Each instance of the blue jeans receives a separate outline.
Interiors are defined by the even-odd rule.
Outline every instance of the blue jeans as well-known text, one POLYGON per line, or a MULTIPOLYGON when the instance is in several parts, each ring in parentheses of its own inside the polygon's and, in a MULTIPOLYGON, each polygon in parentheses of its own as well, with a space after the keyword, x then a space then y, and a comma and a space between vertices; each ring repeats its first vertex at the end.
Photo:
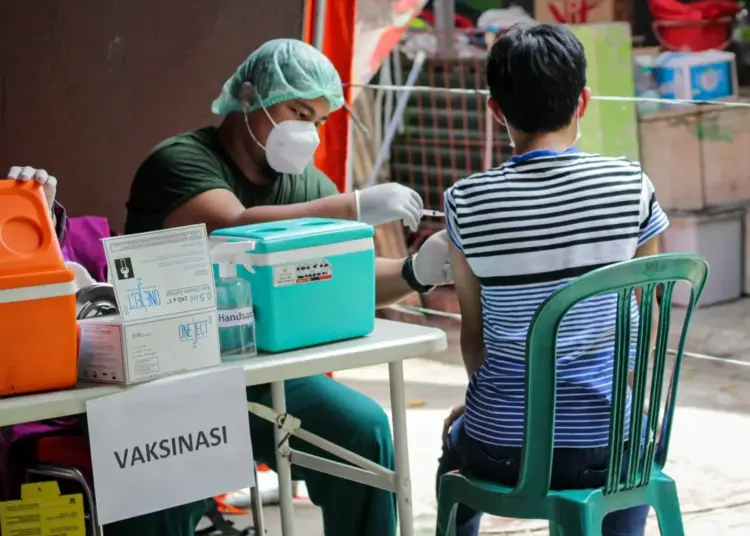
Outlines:
MULTIPOLYGON (((437 486, 442 475, 453 470, 464 470, 476 477, 495 482, 511 487, 516 485, 520 468, 521 448, 490 445, 469 437, 465 430, 462 416, 453 423, 447 442, 443 444, 443 453, 439 461, 437 486)), ((551 484, 551 489, 586 489, 602 487, 605 483, 609 448, 604 448, 558 449, 554 450, 551 484)), ((601 536, 643 536, 650 506, 640 506, 629 509, 610 513, 604 519, 601 536)), ((457 513, 457 536, 477 536, 481 514, 461 504, 457 513)))

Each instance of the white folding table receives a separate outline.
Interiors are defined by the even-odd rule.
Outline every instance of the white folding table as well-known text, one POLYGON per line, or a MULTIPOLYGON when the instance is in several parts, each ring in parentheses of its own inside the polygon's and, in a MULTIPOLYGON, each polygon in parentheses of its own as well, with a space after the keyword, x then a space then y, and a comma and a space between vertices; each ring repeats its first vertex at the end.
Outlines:
MULTIPOLYGON (((220 367, 243 367, 246 386, 270 383, 273 408, 251 403, 247 404, 249 411, 275 424, 276 457, 283 536, 294 536, 294 517, 292 501, 291 465, 294 464, 391 491, 397 494, 400 531, 401 536, 413 536, 413 519, 406 425, 406 410, 402 360, 438 353, 446 348, 446 335, 442 330, 416 325, 377 319, 374 332, 366 337, 284 353, 264 355, 244 361, 224 364, 220 367), (389 363, 390 392, 395 444, 395 471, 384 468, 304 430, 301 422, 292 415, 287 415, 283 384, 286 380, 341 370, 370 366, 383 363, 389 363), (352 464, 339 463, 290 449, 288 439, 292 434, 352 464)), ((0 399, 0 427, 85 413, 86 401, 129 389, 138 389, 138 385, 128 387, 83 383, 71 390, 0 399)), ((201 374, 202 370, 186 374, 201 374)))

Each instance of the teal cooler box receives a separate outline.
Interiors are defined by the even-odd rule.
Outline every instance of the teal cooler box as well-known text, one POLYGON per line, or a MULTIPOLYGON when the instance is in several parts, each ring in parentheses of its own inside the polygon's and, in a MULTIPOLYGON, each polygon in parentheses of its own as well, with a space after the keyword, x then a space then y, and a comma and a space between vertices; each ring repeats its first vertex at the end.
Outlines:
POLYGON ((372 226, 357 222, 329 219, 306 218, 229 228, 216 231, 210 235, 210 243, 255 240, 255 248, 247 255, 253 271, 238 265, 238 274, 251 282, 258 351, 278 352, 368 335, 373 331, 375 319, 375 269, 374 230, 372 226))

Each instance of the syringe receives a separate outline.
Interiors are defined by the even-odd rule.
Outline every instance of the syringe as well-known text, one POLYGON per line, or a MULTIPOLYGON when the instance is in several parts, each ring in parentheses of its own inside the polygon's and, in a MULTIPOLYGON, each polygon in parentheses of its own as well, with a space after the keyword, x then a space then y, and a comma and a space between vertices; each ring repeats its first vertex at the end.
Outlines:
POLYGON ((445 214, 442 212, 436 210, 428 209, 423 209, 422 212, 423 217, 433 217, 444 218, 445 214))

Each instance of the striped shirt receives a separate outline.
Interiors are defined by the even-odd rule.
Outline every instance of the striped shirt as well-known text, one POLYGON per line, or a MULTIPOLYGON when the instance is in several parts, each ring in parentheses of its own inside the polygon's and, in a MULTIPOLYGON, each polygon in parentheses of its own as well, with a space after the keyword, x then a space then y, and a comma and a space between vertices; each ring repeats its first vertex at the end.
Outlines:
MULTIPOLYGON (((444 193, 448 233, 455 244, 465 255, 469 265, 480 281, 486 361, 470 381, 466 398, 465 427, 469 436, 492 445, 521 446, 523 437, 525 341, 531 318, 541 302, 560 286, 596 268, 632 259, 638 247, 667 229, 668 219, 656 201, 652 184, 637 162, 585 153, 573 148, 562 153, 542 149, 512 158, 497 168, 462 179, 444 193)), ((571 309, 560 324, 557 351, 557 404, 555 426, 555 447, 591 448, 608 445, 617 295, 609 294, 588 299, 571 309)), ((633 326, 638 325, 638 311, 634 299, 632 308, 633 326)))

